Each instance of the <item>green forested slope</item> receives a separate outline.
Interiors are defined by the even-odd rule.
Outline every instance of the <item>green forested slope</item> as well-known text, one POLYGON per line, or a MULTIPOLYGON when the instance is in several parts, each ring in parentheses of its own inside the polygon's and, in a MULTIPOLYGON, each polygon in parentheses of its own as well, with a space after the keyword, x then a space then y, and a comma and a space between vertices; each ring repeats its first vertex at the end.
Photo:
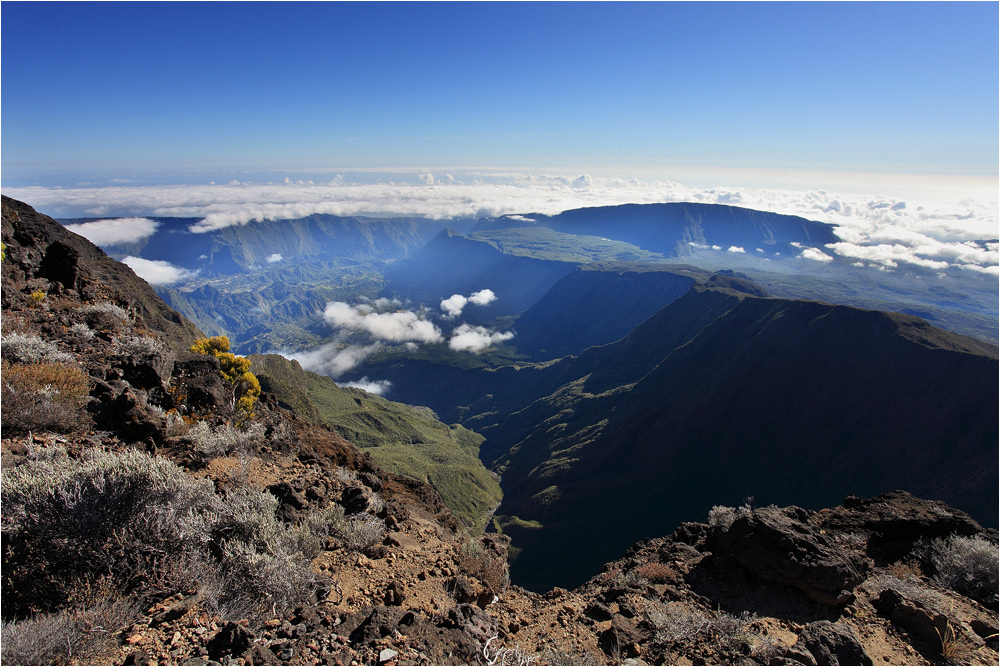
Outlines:
POLYGON ((477 457, 483 437, 457 424, 449 426, 439 421, 431 409, 396 403, 359 389, 339 387, 331 378, 306 371, 295 361, 276 355, 251 355, 252 368, 260 380, 263 389, 304 417, 328 425, 349 441, 371 454, 382 468, 430 483, 436 487, 451 510, 476 533, 482 529, 487 516, 500 501, 501 488, 477 457))

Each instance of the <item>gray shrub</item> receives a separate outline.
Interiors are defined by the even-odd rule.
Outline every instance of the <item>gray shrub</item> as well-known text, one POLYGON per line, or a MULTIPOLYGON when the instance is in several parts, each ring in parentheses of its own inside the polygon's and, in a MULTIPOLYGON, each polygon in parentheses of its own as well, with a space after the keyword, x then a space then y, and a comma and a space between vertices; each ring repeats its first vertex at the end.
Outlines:
POLYGON ((56 363, 71 362, 76 360, 72 354, 60 351, 54 342, 42 340, 37 334, 12 333, 2 337, 0 344, 0 354, 4 360, 13 363, 30 364, 42 362, 56 363))
POLYGON ((94 450, 77 462, 57 447, 38 453, 23 465, 2 470, 3 537, 11 559, 5 561, 3 589, 6 616, 23 616, 36 609, 57 610, 70 601, 81 582, 98 581, 110 571, 117 594, 123 596, 198 587, 202 590, 206 604, 219 610, 224 617, 283 612, 301 601, 313 580, 300 532, 276 519, 277 500, 267 492, 241 487, 218 496, 210 479, 195 480, 170 461, 133 450, 118 453, 94 450))

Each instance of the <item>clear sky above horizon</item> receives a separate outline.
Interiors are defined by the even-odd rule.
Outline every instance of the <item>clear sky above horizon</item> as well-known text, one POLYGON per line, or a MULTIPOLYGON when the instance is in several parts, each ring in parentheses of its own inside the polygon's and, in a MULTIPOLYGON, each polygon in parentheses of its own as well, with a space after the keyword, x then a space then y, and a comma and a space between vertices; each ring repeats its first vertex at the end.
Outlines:
POLYGON ((948 173, 996 177, 998 170, 998 3, 895 3, 55 3, 2 2, 2 185, 58 184, 59 175, 157 170, 294 169, 418 167, 563 168, 606 172, 667 169, 672 166, 948 173))

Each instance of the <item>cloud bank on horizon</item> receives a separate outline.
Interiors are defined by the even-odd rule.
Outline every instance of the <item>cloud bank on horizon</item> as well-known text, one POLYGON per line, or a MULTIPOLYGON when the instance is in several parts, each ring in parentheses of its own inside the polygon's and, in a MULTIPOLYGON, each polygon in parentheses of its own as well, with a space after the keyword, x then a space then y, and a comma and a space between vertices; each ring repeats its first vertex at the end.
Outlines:
MULTIPOLYGON (((435 218, 476 218, 510 214, 553 214, 574 208, 631 203, 692 202, 725 204, 795 215, 836 225, 841 242, 829 245, 828 253, 891 270, 903 262, 935 269, 953 266, 1000 276, 1000 249, 997 244, 1000 209, 995 189, 980 186, 972 193, 957 188, 900 186, 898 195, 819 189, 786 189, 762 187, 689 187, 674 181, 651 181, 583 175, 575 176, 486 171, 451 174, 385 172, 387 179, 397 173, 403 182, 354 183, 337 174, 329 183, 285 180, 280 183, 232 182, 228 184, 57 188, 29 187, 12 189, 7 193, 55 216, 174 216, 202 218, 191 231, 204 232, 257 220, 298 218, 313 214, 421 216, 435 218)), ((136 241, 155 231, 155 221, 137 217, 133 223, 103 220, 73 226, 74 230, 98 243, 136 241)), ((805 258, 828 261, 812 252, 805 258)))

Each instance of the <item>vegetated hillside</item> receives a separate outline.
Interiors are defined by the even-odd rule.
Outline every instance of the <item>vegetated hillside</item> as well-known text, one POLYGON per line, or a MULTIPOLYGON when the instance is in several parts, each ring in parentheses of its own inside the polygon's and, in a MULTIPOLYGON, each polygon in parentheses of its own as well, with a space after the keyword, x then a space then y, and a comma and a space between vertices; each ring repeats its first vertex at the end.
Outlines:
POLYGON ((457 424, 448 426, 439 421, 431 410, 393 402, 360 389, 338 386, 331 378, 306 371, 295 361, 276 355, 252 355, 250 359, 263 389, 299 415, 327 426, 372 456, 384 470, 430 483, 439 491, 445 503, 474 533, 479 533, 501 497, 500 487, 483 465, 478 456, 483 437, 457 424))
MULTIPOLYGON (((118 259, 130 255, 152 260, 161 260, 193 270, 200 270, 206 275, 231 275, 257 269, 280 262, 297 263, 313 260, 325 261, 348 258, 392 259, 405 256, 423 245, 446 226, 442 222, 421 218, 382 218, 346 217, 324 214, 315 214, 303 218, 275 220, 257 220, 208 231, 190 231, 198 219, 152 218, 160 224, 155 233, 137 242, 106 244, 104 249, 118 259)), ((63 224, 85 223, 90 219, 66 219, 63 224)), ((463 226, 463 220, 452 221, 453 226, 463 226)))
POLYGON ((788 253, 791 242, 816 247, 839 240, 833 233, 834 226, 798 217, 718 204, 678 203, 632 204, 569 210, 555 215, 529 214, 514 217, 506 216, 481 221, 473 231, 525 225, 526 221, 561 232, 604 237, 630 243, 643 249, 670 257, 686 256, 690 252, 692 243, 702 246, 720 245, 723 249, 733 246, 754 248, 759 246, 788 253))
POLYGON ((684 524, 673 535, 637 543, 577 590, 552 589, 544 597, 508 584, 505 537, 468 538, 434 490, 425 483, 389 473, 337 434, 285 410, 265 391, 249 415, 234 400, 249 386, 232 383, 220 356, 187 352, 169 311, 104 285, 95 295, 91 277, 108 274, 133 291, 142 287, 82 239, 64 237, 54 221, 6 198, 3 203, 3 436, 2 440, 3 624, 0 660, 6 664, 611 664, 817 664, 997 664, 997 531, 985 530, 963 512, 899 492, 869 499, 848 497, 840 507, 813 513, 796 507, 713 507, 706 523, 684 524), (73 272, 55 275, 47 263, 65 241, 80 246, 73 272))
POLYGON ((516 320, 514 346, 534 360, 543 360, 578 354, 589 347, 619 340, 640 323, 669 303, 686 293, 698 278, 708 278, 703 271, 687 267, 633 264, 587 264, 566 275, 516 320))
POLYGON ((576 377, 551 394, 514 413, 489 433, 482 456, 502 473, 505 498, 499 512, 523 552, 512 568, 515 580, 530 587, 577 583, 613 552, 642 537, 662 533, 688 517, 701 515, 714 502, 754 497, 760 502, 820 507, 845 494, 875 494, 899 487, 962 507, 989 525, 997 524, 998 363, 996 346, 938 329, 915 317, 809 302, 753 297, 736 291, 696 287, 614 344, 589 350, 576 361, 576 377), (592 526, 603 526, 599 544, 583 541, 592 526))

